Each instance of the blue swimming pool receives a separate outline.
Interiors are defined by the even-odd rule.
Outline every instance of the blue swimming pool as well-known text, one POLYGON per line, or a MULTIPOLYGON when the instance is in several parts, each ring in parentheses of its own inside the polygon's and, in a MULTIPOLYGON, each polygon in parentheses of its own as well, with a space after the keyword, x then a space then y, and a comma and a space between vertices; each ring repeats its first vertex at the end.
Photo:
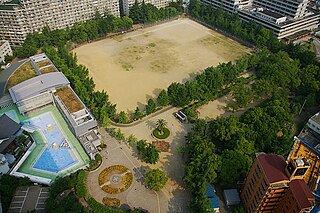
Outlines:
POLYGON ((73 152, 66 138, 59 128, 53 116, 50 112, 48 112, 32 118, 26 121, 33 126, 38 128, 38 131, 41 131, 47 143, 48 143, 43 151, 39 157, 34 164, 33 168, 55 173, 57 173, 77 163, 78 161, 73 152))

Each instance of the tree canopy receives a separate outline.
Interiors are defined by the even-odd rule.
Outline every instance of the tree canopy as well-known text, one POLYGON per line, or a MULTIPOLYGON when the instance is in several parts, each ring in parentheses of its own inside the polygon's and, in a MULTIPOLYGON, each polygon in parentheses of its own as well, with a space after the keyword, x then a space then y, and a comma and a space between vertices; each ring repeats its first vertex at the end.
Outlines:
POLYGON ((163 187, 166 183, 168 179, 165 173, 159 169, 154 169, 147 173, 145 177, 145 183, 146 187, 147 187, 155 191, 158 191, 163 188, 163 187))

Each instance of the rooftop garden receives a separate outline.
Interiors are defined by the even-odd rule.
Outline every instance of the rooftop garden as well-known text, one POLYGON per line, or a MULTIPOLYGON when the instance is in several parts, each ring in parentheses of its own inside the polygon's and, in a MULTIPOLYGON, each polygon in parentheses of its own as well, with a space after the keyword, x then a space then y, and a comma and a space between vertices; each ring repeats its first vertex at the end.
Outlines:
POLYGON ((24 81, 32 78, 38 75, 32 66, 30 61, 27 61, 18 68, 11 76, 8 80, 6 88, 6 91, 8 91, 8 89, 24 81))
POLYGON ((83 106, 79 100, 74 93, 73 93, 69 87, 64 87, 66 88, 60 89, 54 94, 58 96, 59 96, 70 112, 73 113, 78 111, 84 108, 83 107, 83 106))
POLYGON ((51 62, 47 59, 43 60, 38 62, 36 62, 36 66, 40 68, 51 64, 51 62))
POLYGON ((51 73, 52 72, 56 72, 56 69, 52 66, 48 66, 50 67, 47 67, 40 69, 41 74, 51 73))

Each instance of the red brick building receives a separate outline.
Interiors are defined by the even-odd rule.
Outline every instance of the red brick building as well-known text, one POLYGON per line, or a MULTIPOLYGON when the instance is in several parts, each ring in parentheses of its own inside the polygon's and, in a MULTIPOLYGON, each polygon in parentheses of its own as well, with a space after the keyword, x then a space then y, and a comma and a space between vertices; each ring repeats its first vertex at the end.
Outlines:
POLYGON ((241 193, 241 196, 244 202, 246 210, 250 213, 255 212, 283 212, 282 208, 286 206, 292 207, 292 211, 288 209, 284 212, 289 213, 294 212, 294 213, 306 211, 311 209, 314 203, 314 199, 309 188, 303 180, 303 176, 309 167, 308 162, 304 159, 298 159, 287 164, 283 157, 273 154, 258 153, 254 162, 252 165, 247 177, 244 187, 241 193), (305 192, 302 195, 298 192, 305 192))

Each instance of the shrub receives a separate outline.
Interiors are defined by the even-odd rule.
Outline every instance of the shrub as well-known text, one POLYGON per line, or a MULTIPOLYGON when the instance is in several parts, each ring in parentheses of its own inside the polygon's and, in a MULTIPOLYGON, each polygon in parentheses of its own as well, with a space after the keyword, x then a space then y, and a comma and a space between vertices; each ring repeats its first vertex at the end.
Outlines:
POLYGON ((122 178, 122 182, 127 190, 131 185, 133 180, 133 175, 130 171, 130 173, 126 173, 122 178))
POLYGON ((114 198, 104 197, 102 202, 106 205, 110 207, 117 208, 120 206, 120 200, 116 198, 114 198))
POLYGON ((83 198, 87 196, 86 179, 86 172, 84 171, 80 171, 77 178, 77 182, 75 190, 78 197, 83 198))
POLYGON ((169 137, 170 133, 169 129, 167 128, 163 128, 163 134, 160 134, 160 131, 158 129, 154 129, 153 132, 153 134, 156 138, 161 139, 165 139, 169 137))
POLYGON ((96 169, 100 166, 102 162, 102 158, 100 154, 96 154, 95 157, 95 159, 90 161, 89 167, 88 170, 91 171, 95 170, 96 169))

